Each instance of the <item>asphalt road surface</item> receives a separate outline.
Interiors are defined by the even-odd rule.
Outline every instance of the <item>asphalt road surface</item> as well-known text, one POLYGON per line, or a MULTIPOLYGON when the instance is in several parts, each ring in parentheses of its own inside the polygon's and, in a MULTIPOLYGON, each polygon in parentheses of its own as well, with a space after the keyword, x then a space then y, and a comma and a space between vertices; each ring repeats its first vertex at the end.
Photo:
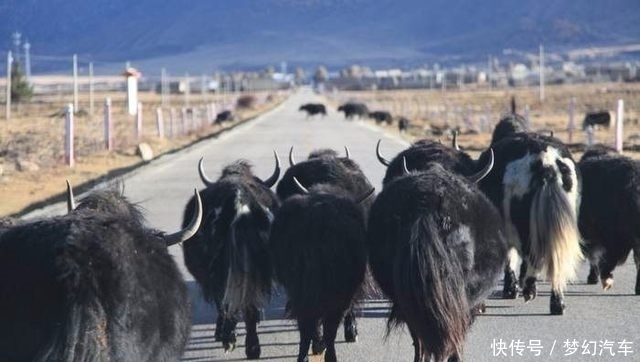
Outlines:
MULTIPOLYGON (((326 117, 307 118, 298 108, 302 103, 323 100, 311 92, 303 90, 272 111, 219 137, 202 142, 181 152, 160 158, 124 177, 126 196, 145 207, 149 225, 162 230, 173 231, 180 227, 183 208, 195 188, 202 188, 197 171, 197 160, 204 155, 206 170, 211 178, 218 178, 221 167, 241 157, 253 163, 255 174, 264 179, 271 174, 274 166, 272 150, 278 151, 286 169, 288 148, 293 144, 298 161, 304 159, 311 150, 327 147, 342 151, 347 144, 353 156, 379 192, 385 169, 375 158, 375 145, 379 137, 383 139, 382 150, 389 159, 409 144, 398 137, 395 129, 379 130, 369 122, 347 121, 332 108, 326 117)), ((514 300, 502 300, 496 297, 487 301, 487 314, 477 318, 467 338, 464 355, 466 361, 640 361, 640 296, 634 296, 635 267, 631 258, 614 272, 615 286, 605 293, 597 285, 586 285, 587 266, 580 272, 580 281, 569 286, 566 296, 567 309, 564 316, 549 316, 549 284, 540 283, 538 298, 526 305, 521 298, 514 300)), ((376 361, 412 361, 413 349, 408 332, 403 329, 394 330, 385 338, 388 303, 384 300, 363 301, 359 309, 359 340, 355 343, 345 343, 341 328, 338 335, 337 354, 341 361, 365 362, 376 361)), ((197 286, 184 267, 181 248, 173 245, 170 250, 183 271, 191 292, 193 308, 193 332, 182 361, 244 361, 244 325, 238 325, 239 336, 237 349, 225 355, 220 343, 213 341, 214 309, 205 303, 197 286)), ((276 293, 258 329, 262 347, 262 361, 294 361, 297 354, 298 335, 295 323, 283 318, 284 294, 276 293)), ((31 213, 28 218, 63 213, 66 206, 58 204, 31 213)), ((497 285, 495 296, 499 295, 501 285, 497 285)))

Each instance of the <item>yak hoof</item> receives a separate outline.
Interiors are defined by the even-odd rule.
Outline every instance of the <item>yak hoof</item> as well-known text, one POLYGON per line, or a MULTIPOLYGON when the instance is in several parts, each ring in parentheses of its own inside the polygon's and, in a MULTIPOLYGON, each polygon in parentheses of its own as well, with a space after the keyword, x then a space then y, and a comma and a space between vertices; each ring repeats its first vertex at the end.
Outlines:
POLYGON ((261 347, 258 345, 250 345, 252 346, 247 345, 245 349, 247 359, 251 360, 255 359, 259 359, 261 354, 261 347))
POLYGON ((505 275, 503 291, 503 299, 516 299, 518 294, 518 285, 516 281, 515 273, 512 270, 505 275))
POLYGON ((345 341, 349 343, 352 343, 357 341, 357 334, 358 336, 357 328, 355 325, 351 324, 352 325, 345 325, 344 331, 345 341))
POLYGON ((527 285, 523 290, 523 295, 525 302, 526 303, 535 299, 537 295, 537 289, 534 283, 531 285, 527 285))
POLYGON ((562 299, 553 294, 552 295, 550 301, 550 311, 551 315, 563 315, 566 307, 562 299))
POLYGON ((591 271, 590 272, 587 278, 587 284, 592 285, 594 285, 598 283, 598 276, 595 272, 591 271))
POLYGON ((472 310, 472 314, 475 315, 481 315, 485 313, 486 311, 486 304, 483 302, 474 307, 472 310))
POLYGON ((614 281, 612 277, 608 277, 602 281, 602 286, 603 290, 607 291, 608 290, 613 286, 614 281))
POLYGON ((326 347, 326 346, 323 340, 318 340, 320 341, 313 341, 312 346, 312 351, 313 355, 319 355, 323 353, 325 351, 326 347))

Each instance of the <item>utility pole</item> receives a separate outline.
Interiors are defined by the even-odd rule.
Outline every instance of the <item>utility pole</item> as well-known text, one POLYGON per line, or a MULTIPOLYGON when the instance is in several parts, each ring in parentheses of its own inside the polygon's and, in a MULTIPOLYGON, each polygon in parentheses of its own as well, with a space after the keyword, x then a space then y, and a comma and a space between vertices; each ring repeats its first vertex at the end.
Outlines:
POLYGON ((20 52, 21 38, 22 34, 17 31, 12 34, 13 43, 14 47, 14 52, 16 57, 15 61, 20 62, 20 52))
POLYGON ((93 116, 94 108, 94 94, 93 73, 93 62, 89 62, 89 99, 90 105, 89 114, 93 116))
POLYGON ((7 121, 11 118, 11 76, 12 64, 13 60, 12 53, 10 50, 7 55, 7 69, 6 96, 6 104, 5 115, 7 121))
POLYGON ((542 45, 540 45, 539 48, 539 84, 540 82, 539 98, 541 102, 544 101, 545 96, 544 91, 544 59, 544 50, 542 45))
POLYGON ((24 45, 25 57, 25 72, 26 82, 31 85, 31 72, 30 53, 30 49, 31 45, 27 40, 24 45))
POLYGON ((73 106, 72 110, 78 111, 78 67, 77 54, 74 54, 73 57, 73 106))
POLYGON ((163 108, 166 107, 167 99, 167 75, 166 68, 163 67, 161 70, 161 85, 160 83, 161 91, 161 105, 163 108))

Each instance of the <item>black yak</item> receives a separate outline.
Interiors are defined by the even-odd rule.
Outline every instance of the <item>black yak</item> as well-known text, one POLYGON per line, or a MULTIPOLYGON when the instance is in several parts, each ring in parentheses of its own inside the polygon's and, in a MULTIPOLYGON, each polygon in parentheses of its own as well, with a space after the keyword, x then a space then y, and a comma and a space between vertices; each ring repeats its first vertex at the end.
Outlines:
POLYGON ((461 357, 465 336, 473 320, 474 311, 482 310, 484 301, 499 278, 506 255, 507 245, 502 230, 498 211, 474 184, 460 175, 445 169, 440 163, 433 162, 420 170, 397 177, 386 185, 373 204, 368 221, 367 240, 369 262, 374 278, 393 303, 389 321, 389 328, 402 322, 406 323, 414 342, 415 355, 414 362, 433 361, 456 361, 461 357))
MULTIPOLYGON (((272 269, 268 241, 270 226, 279 203, 275 195, 269 188, 274 185, 279 176, 280 170, 278 156, 274 153, 276 160, 276 167, 271 177, 263 182, 253 174, 248 161, 241 160, 226 166, 217 182, 211 180, 204 174, 202 158, 199 163, 199 173, 207 187, 199 192, 203 201, 204 217, 198 233, 188 242, 183 244, 184 256, 186 267, 201 287, 205 300, 216 305, 218 315, 216 323, 215 337, 222 342, 226 351, 234 350, 236 341, 235 329, 238 319, 238 314, 242 311, 247 330, 245 350, 248 359, 260 358, 261 350, 256 328, 259 320, 259 310, 270 297, 272 282, 272 269)), ((185 222, 190 219, 194 209, 194 201, 192 198, 185 208, 184 217, 185 222)))
POLYGON ((400 133, 402 133, 406 132, 409 128, 411 123, 410 120, 404 117, 400 117, 398 121, 398 129, 400 133))
POLYGON ((368 108, 365 104, 361 103, 352 102, 348 102, 338 107, 338 112, 344 112, 345 117, 348 121, 356 116, 360 118, 366 117, 369 112, 368 108))
POLYGON ((327 114, 325 105, 320 103, 308 103, 299 107, 299 111, 304 111, 307 113, 307 117, 316 115, 317 114, 324 116, 327 114))
POLYGON ((368 117, 375 120, 376 124, 382 123, 384 122, 391 126, 393 119, 389 111, 375 111, 368 114, 368 117))
POLYGON ((609 129, 611 122, 611 114, 607 111, 597 111, 591 112, 586 113, 582 125, 584 131, 590 126, 594 127, 601 126, 609 129))
POLYGON ((277 279, 284 287, 288 295, 287 311, 290 316, 297 320, 300 338, 298 362, 308 361, 307 356, 312 339, 314 343, 314 353, 318 353, 326 346, 325 361, 330 362, 337 361, 334 343, 339 325, 346 311, 350 309, 356 295, 364 280, 366 267, 365 232, 365 221, 362 212, 356 203, 372 195, 373 189, 358 200, 354 200, 351 193, 337 186, 329 184, 314 184, 308 190, 294 177, 293 179, 302 194, 294 195, 284 201, 274 220, 270 240, 273 252, 274 267, 277 279), (323 347, 318 347, 320 341, 317 328, 323 325, 323 347))
POLYGON ((230 122, 234 120, 234 116, 232 112, 229 110, 225 110, 220 112, 216 115, 215 124, 220 124, 226 122, 230 122))
POLYGON ((635 294, 640 296, 640 222, 640 162, 621 155, 612 150, 601 148, 589 150, 585 153, 578 164, 582 178, 582 200, 580 205, 579 228, 585 244, 585 251, 591 262, 591 267, 588 282, 594 284, 600 279, 604 290, 609 289, 613 284, 613 269, 624 262, 633 249, 637 271, 635 294))
MULTIPOLYGON (((507 298, 517 298, 517 285, 515 275, 515 269, 519 260, 517 251, 523 256, 526 273, 523 289, 523 295, 526 302, 537 296, 536 281, 538 274, 543 273, 551 281, 552 292, 550 302, 550 314, 563 314, 565 307, 563 293, 568 281, 574 278, 577 267, 582 257, 580 248, 577 218, 580 199, 580 179, 578 170, 567 147, 558 139, 534 133, 516 133, 504 138, 492 145, 495 155, 495 168, 485 179, 480 181, 480 187, 501 211, 508 239, 513 248, 509 253, 509 262, 505 268, 505 281, 503 295, 507 298)), ((487 155, 483 153, 481 160, 487 155)))
MULTIPOLYGON (((367 193, 373 187, 358 164, 349 157, 349 150, 345 146, 346 157, 339 157, 336 151, 329 149, 322 149, 313 151, 309 154, 308 159, 299 163, 295 163, 292 146, 289 156, 291 167, 287 170, 278 184, 276 190, 278 197, 282 200, 301 193, 300 189, 296 184, 294 177, 307 187, 317 184, 326 184, 335 186, 347 192, 354 198, 367 193)), ((354 312, 351 308, 345 316, 344 329, 345 341, 350 342, 355 342, 357 338, 357 323, 354 312)), ((368 198, 357 205, 363 214, 363 218, 366 220, 373 198, 368 198)), ((321 348, 313 348, 317 351, 321 348)))
POLYGON ((118 193, 109 190, 92 192, 68 215, 10 226, 0 232, 0 343, 0 361, 120 361, 173 362, 180 358, 190 332, 190 307, 187 290, 182 276, 166 246, 189 239, 197 229, 203 209, 199 206, 188 228, 176 234, 168 235, 145 227, 140 211, 118 193))
POLYGON ((399 153, 395 158, 390 161, 383 156, 380 150, 381 139, 376 146, 376 154, 379 162, 388 167, 383 182, 384 187, 395 178, 404 174, 403 162, 411 166, 412 170, 419 170, 431 167, 431 162, 436 162, 442 165, 446 169, 457 174, 472 178, 473 183, 485 176, 488 171, 486 166, 481 166, 468 155, 464 152, 451 147, 446 146, 438 142, 423 139, 414 143, 408 148, 399 153))

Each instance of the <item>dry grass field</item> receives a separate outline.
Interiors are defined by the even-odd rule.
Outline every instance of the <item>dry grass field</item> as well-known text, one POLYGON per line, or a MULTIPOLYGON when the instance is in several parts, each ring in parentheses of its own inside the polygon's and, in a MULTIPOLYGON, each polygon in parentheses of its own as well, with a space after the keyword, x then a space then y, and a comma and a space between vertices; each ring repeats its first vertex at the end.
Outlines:
MULTIPOLYGON (((332 93, 327 96, 330 107, 335 109, 340 103, 350 100, 364 101, 371 110, 388 110, 395 116, 406 116, 413 122, 410 132, 401 136, 410 141, 422 138, 430 138, 450 142, 450 133, 439 134, 433 130, 460 128, 459 144, 474 156, 488 145, 493 127, 502 115, 508 111, 511 97, 516 97, 519 113, 529 115, 531 130, 553 132, 555 136, 570 144, 575 156, 579 157, 587 136, 580 127, 586 110, 608 109, 615 121, 617 100, 624 100, 625 154, 640 159, 640 124, 640 84, 610 83, 552 86, 546 87, 544 101, 540 102, 538 88, 514 88, 495 90, 428 90, 345 92, 332 93), (569 107, 573 97, 575 101, 575 131, 569 141, 569 107)), ((88 115, 88 97, 84 94, 80 99, 81 114, 76 117, 76 164, 72 169, 64 165, 64 117, 61 110, 71 99, 69 94, 38 99, 13 111, 11 120, 0 119, 0 216, 19 214, 34 203, 62 194, 65 179, 69 179, 75 186, 115 175, 142 163, 136 152, 137 140, 134 135, 134 119, 124 111, 125 94, 97 94, 94 115, 88 115), (106 97, 111 97, 113 106, 114 132, 117 136, 112 153, 104 151, 102 103, 106 97)), ((157 138, 155 109, 160 103, 160 96, 153 93, 140 93, 144 116, 142 141, 150 144, 156 156, 179 148, 220 131, 220 126, 206 126, 191 122, 189 130, 182 134, 169 136, 169 109, 163 112, 167 138, 157 138)), ((256 107, 237 112, 239 121, 246 120, 277 105, 285 98, 286 94, 255 94, 259 101, 256 107)), ((235 101, 232 95, 191 95, 191 105, 215 103, 219 110, 235 101)), ((595 130, 595 142, 614 145, 614 128, 595 130)), ((184 96, 172 95, 169 101, 179 112, 185 101, 184 96)), ((390 133, 398 133, 395 125, 383 127, 390 133)), ((174 125, 174 134, 179 126, 174 125)), ((224 127, 233 126, 237 121, 224 127)))
MULTIPOLYGON (((640 159, 640 154, 634 151, 640 142, 640 84, 622 83, 564 85, 546 86, 544 100, 540 101, 538 88, 512 88, 496 90, 480 90, 468 89, 443 91, 437 90, 381 91, 357 92, 341 92, 333 94, 329 99, 334 107, 346 101, 355 100, 363 102, 372 110, 389 110, 394 117, 404 116, 411 120, 412 126, 408 134, 402 136, 411 141, 422 138, 450 140, 450 133, 438 134, 437 130, 460 128, 460 147, 475 151, 485 149, 489 143, 493 128, 502 115, 509 111, 511 96, 515 97, 517 104, 517 113, 528 114, 531 131, 553 132, 555 136, 572 145, 571 149, 579 154, 583 144, 587 141, 586 133, 582 131, 582 122, 586 111, 593 110, 607 110, 611 113, 613 125, 615 120, 618 100, 624 100, 624 146, 627 154, 640 159), (569 108, 574 98, 574 131, 570 140, 568 129, 569 125, 569 108)), ((599 129, 595 131, 594 142, 614 145, 614 126, 608 129, 599 129)), ((388 131, 398 133, 395 123, 388 131)))
MULTIPOLYGON (((95 94, 94 114, 89 114, 89 97, 85 94, 79 97, 79 112, 75 117, 75 166, 71 168, 65 164, 64 142, 65 122, 63 107, 73 99, 71 95, 37 96, 31 102, 13 108, 10 120, 0 119, 0 204, 0 217, 19 214, 27 210, 33 204, 61 195, 67 178, 74 185, 90 184, 132 168, 143 163, 136 151, 139 142, 150 144, 154 157, 178 149, 247 120, 275 106, 285 99, 286 94, 270 93, 257 93, 255 107, 235 110, 236 120, 222 125, 208 125, 204 119, 205 109, 200 107, 195 115, 187 114, 184 129, 181 120, 181 108, 186 103, 183 95, 172 95, 169 100, 175 111, 172 123, 169 106, 163 112, 165 138, 157 137, 156 108, 160 106, 160 96, 154 93, 140 93, 139 99, 143 105, 142 138, 135 137, 135 118, 125 112, 125 97, 123 93, 95 94), (111 97, 114 141, 112 152, 105 151, 104 132, 104 100, 111 97)), ((237 96, 228 95, 191 95, 189 101, 190 107, 213 103, 218 112, 235 103, 237 96)))

